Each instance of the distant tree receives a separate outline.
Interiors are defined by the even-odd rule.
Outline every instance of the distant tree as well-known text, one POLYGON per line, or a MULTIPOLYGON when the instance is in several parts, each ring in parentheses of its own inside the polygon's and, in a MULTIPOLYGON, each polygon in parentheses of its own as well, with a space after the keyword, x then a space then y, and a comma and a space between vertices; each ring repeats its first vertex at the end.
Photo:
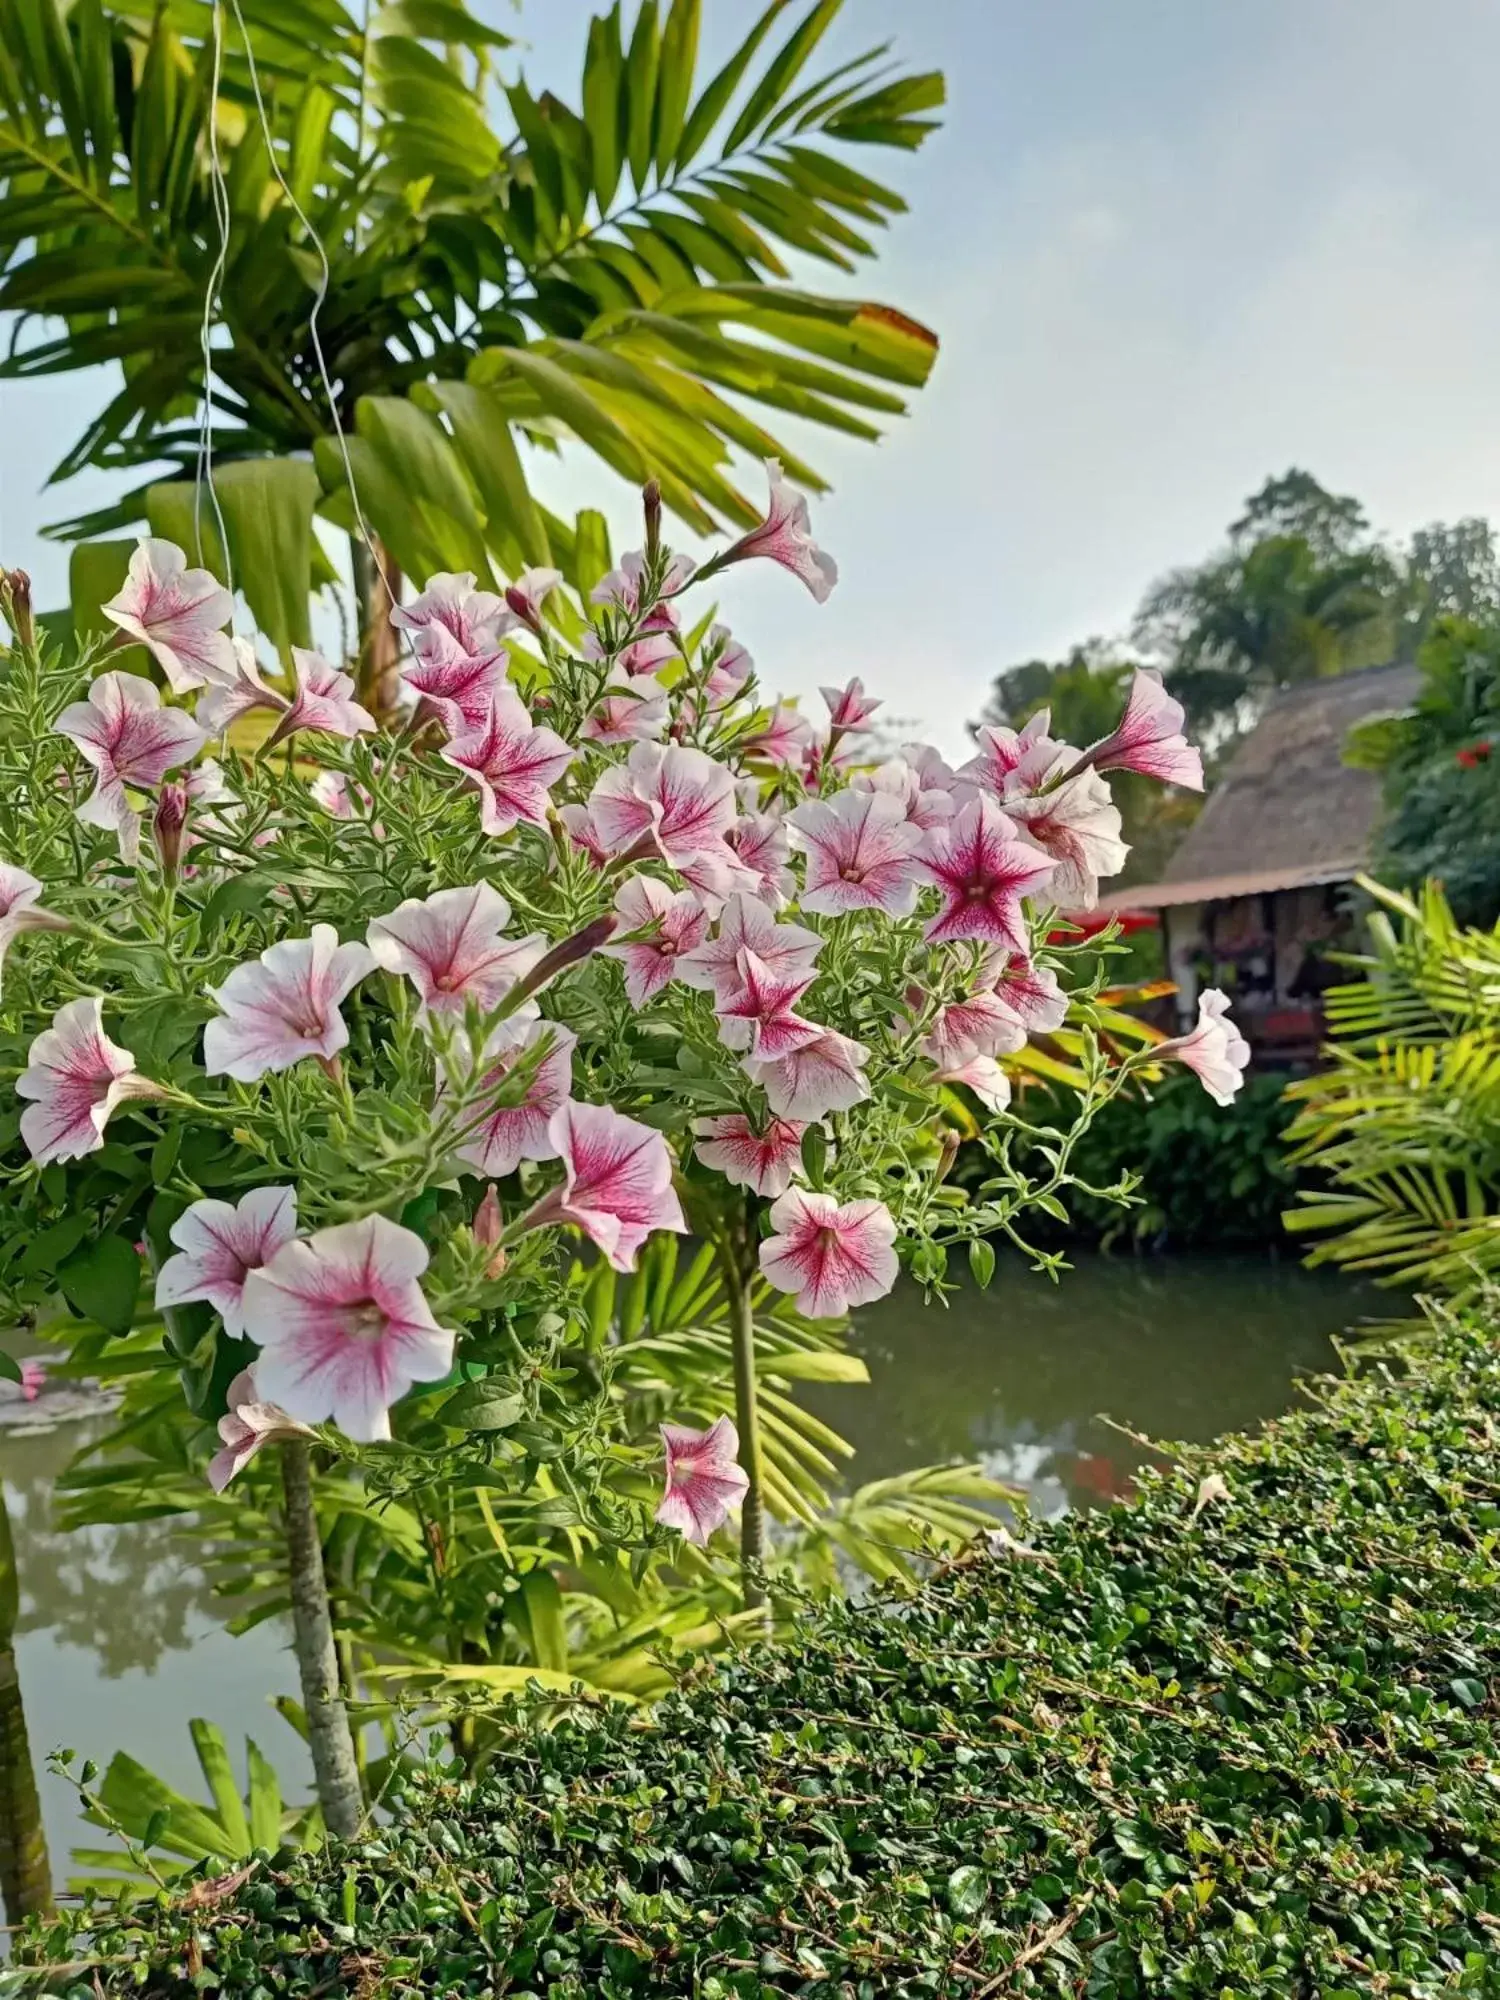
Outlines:
POLYGON ((1328 493, 1312 476, 1295 468, 1259 489, 1231 528, 1228 548, 1200 564, 1172 571, 1149 589, 1134 625, 1134 642, 1165 671, 1196 725, 1212 737, 1225 738, 1246 722, 1270 694, 1291 685, 1391 658, 1405 596, 1403 569, 1388 551, 1370 539, 1366 517, 1355 499, 1328 493))
POLYGON ((1466 517, 1452 523, 1435 522, 1413 533, 1406 559, 1408 603, 1400 650, 1403 658, 1414 658, 1437 619, 1447 616, 1482 622, 1500 621, 1500 565, 1491 524, 1479 517, 1466 517))

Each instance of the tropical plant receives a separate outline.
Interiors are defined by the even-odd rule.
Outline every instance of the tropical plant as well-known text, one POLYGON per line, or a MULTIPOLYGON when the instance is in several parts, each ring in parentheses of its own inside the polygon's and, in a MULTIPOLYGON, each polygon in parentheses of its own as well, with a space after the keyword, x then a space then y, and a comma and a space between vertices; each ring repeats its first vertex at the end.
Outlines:
POLYGON ((1288 1088, 1298 1114, 1288 1133, 1294 1164, 1314 1166, 1325 1186, 1303 1190, 1284 1220, 1290 1231, 1320 1236, 1308 1260, 1364 1273, 1391 1287, 1468 1298, 1478 1294, 1500 1267, 1500 932, 1460 927, 1435 882, 1413 898, 1363 880, 1376 905, 1368 919, 1371 950, 1354 962, 1362 977, 1324 995, 1331 1041, 1326 1068, 1288 1088))
MULTIPOLYGON (((775 1611, 780 1555, 764 1528, 769 1510, 825 1581, 835 1547, 877 1574, 978 1524, 975 1470, 859 1493, 823 1522, 842 1447, 789 1394, 798 1381, 856 1373, 838 1348, 845 1311, 891 1289, 901 1264, 940 1293, 952 1250, 993 1268, 992 1233, 1025 1243, 1026 1217, 1067 1188, 1073 1132, 1010 1117, 1006 1070, 1071 1010, 1078 1129, 1157 1051, 1075 969, 1079 952, 1047 900, 1055 874, 1086 898, 1117 856, 1106 771, 1192 755, 1169 713, 1131 699, 1137 725, 1082 749, 1040 738, 1036 766, 997 761, 961 782, 931 750, 859 771, 846 747, 874 706, 859 682, 829 692, 828 730, 763 697, 750 658, 711 613, 683 622, 688 593, 747 560, 774 559, 824 598, 836 573, 774 465, 766 522, 698 570, 662 543, 660 493, 646 489, 644 541, 580 604, 550 572, 527 571, 501 596, 447 574, 394 614, 412 644, 399 723, 380 730, 333 663, 297 647, 289 686, 224 629, 233 600, 178 547, 145 541, 107 614, 169 686, 38 640, 22 578, 0 577, 15 640, 0 670, 0 844, 6 962, 0 1056, 19 1099, 0 1125, 11 1185, 0 1271, 12 1319, 75 1313, 71 1368, 132 1384, 108 1452, 74 1477, 79 1503, 165 1515, 195 1505, 237 1565, 231 1584, 251 1619, 290 1604, 306 1731, 326 1825, 347 1833, 364 1799, 349 1699, 372 1712, 397 1680, 505 1691, 533 1676, 631 1697, 665 1684, 655 1650, 706 1645, 775 1611), (972 1197, 944 1183, 958 1131, 995 1123, 987 1181, 972 1197), (231 1515, 182 1487, 216 1418, 222 1444, 209 1469, 231 1515), (739 1578, 703 1551, 742 1497, 739 1578), (704 1246, 686 1267, 648 1239, 691 1231, 704 1246), (576 1229, 597 1253, 580 1263, 561 1240, 576 1229)), ((1239 1086, 1235 1037, 1216 1015, 1174 1050, 1222 1097, 1239 1086)), ((486 1744, 471 1707, 451 1715, 456 1748, 471 1762, 486 1744)))
MULTIPOLYGON (((618 3, 591 23, 576 107, 514 75, 507 40, 456 0, 408 0, 361 14, 333 0, 289 8, 246 1, 0 0, 0 311, 15 318, 6 375, 24 381, 111 364, 120 387, 53 470, 59 480, 85 467, 158 470, 114 505, 54 529, 68 541, 149 523, 240 587, 273 645, 309 644, 307 588, 332 577, 313 517, 350 532, 368 633, 367 687, 388 692, 395 654, 384 612, 406 575, 555 563, 586 589, 598 578, 596 522, 574 529, 533 498, 524 451, 580 442, 626 480, 658 479, 667 506, 699 532, 756 518, 728 471, 733 449, 779 458, 804 485, 820 486, 816 470, 764 426, 768 411, 871 439, 929 373, 937 342, 923 326, 879 304, 816 294, 790 281, 787 255, 851 272, 902 199, 851 163, 850 152, 920 146, 944 97, 941 76, 892 70, 878 48, 820 73, 809 70, 842 0, 771 1, 715 76, 695 82, 700 0, 642 0, 631 24, 618 3)), ((129 543, 74 552, 74 614, 83 632, 121 579, 129 543)))

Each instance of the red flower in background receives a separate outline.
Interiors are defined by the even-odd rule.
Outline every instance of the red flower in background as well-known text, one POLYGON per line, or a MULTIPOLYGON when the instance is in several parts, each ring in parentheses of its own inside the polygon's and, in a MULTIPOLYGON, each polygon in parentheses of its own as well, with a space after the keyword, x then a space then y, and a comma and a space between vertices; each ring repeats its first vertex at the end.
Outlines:
POLYGON ((1459 749, 1456 754, 1456 762, 1461 768, 1474 769, 1490 758, 1492 746, 1487 740, 1476 744, 1459 749))

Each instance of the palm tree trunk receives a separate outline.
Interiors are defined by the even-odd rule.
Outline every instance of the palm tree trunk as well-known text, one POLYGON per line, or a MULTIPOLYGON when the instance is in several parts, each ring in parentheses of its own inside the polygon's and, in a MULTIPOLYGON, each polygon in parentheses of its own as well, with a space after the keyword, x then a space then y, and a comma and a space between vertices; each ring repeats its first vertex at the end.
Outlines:
POLYGON ((352 1731, 342 1693, 319 1531, 313 1501, 310 1447, 302 1441, 283 1443, 281 1453, 295 1650, 318 1795, 325 1823, 332 1834, 350 1838, 358 1829, 364 1809, 352 1731))
POLYGON ((357 677, 357 698, 382 724, 390 721, 397 711, 400 688, 398 635, 390 620, 390 611, 400 600, 402 574, 384 544, 374 536, 368 551, 357 538, 352 543, 355 590, 360 620, 361 646, 357 677))
POLYGON ((13 1642, 19 1602, 19 1579, 4 1496, 0 1488, 0 1903, 7 1923, 16 1924, 28 1915, 47 1914, 52 1908, 51 1872, 13 1642))
POLYGON ((743 1217, 731 1228, 721 1260, 729 1307, 736 1401, 736 1425, 739 1436, 739 1462, 749 1481, 741 1512, 742 1595, 746 1610, 763 1610, 768 1602, 764 1586, 765 1536, 763 1465, 751 1295, 753 1272, 748 1249, 748 1232, 743 1217))

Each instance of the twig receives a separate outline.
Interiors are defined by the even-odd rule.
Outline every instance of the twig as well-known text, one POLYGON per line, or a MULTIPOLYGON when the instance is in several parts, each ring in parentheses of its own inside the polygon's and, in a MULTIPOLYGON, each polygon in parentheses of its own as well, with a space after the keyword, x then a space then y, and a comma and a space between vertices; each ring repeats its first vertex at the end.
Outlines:
POLYGON ((1038 1940, 1015 1957, 1003 1971, 972 1996, 972 2000, 983 2000, 999 1991, 1003 1984, 1024 1967, 1044 1955, 1070 1931, 1094 1900, 1094 1890, 1089 1890, 1069 1911, 1038 1940))

